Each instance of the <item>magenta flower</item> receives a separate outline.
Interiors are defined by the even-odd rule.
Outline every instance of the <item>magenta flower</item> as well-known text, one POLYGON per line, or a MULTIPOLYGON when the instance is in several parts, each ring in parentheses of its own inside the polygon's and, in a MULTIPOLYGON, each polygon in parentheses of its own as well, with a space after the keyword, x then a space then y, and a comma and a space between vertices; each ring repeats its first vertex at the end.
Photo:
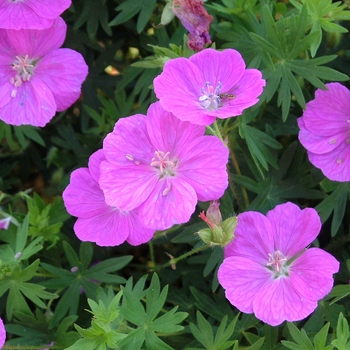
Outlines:
POLYGON ((173 0, 171 8, 174 13, 181 21, 183 26, 190 32, 189 35, 188 45, 190 49, 199 51, 203 49, 205 44, 211 44, 211 39, 209 33, 210 25, 214 18, 210 15, 207 12, 203 6, 203 0, 173 0))
POLYGON ((34 126, 43 126, 50 121, 57 111, 64 111, 79 98, 81 91, 81 85, 88 73, 88 68, 82 56, 77 52, 71 49, 59 48, 63 43, 66 35, 66 24, 61 18, 57 18, 53 26, 47 29, 39 30, 0 30, 0 119, 9 124, 15 125, 30 124, 34 126))
POLYGON ((0 317, 0 349, 2 348, 5 343, 6 339, 6 331, 2 320, 0 317))
POLYGON ((71 0, 0 0, 0 28, 20 30, 18 29, 42 29, 51 27, 54 23, 56 18, 71 5, 71 0))
POLYGON ((177 117, 182 120, 201 125, 208 125, 214 122, 217 117, 222 119, 243 114, 243 110, 257 103, 258 97, 262 92, 265 82, 260 71, 256 69, 245 69, 245 63, 239 52, 230 48, 220 52, 212 49, 206 49, 188 58, 178 58, 167 61, 162 72, 154 81, 154 90, 164 110, 170 111, 177 117))
POLYGON ((64 201, 67 211, 72 215, 78 217, 73 229, 80 240, 94 242, 101 246, 114 246, 119 245, 126 241, 132 245, 139 245, 148 241, 152 238, 155 231, 144 227, 140 224, 137 210, 128 211, 122 211, 106 204, 103 193, 98 183, 100 175, 100 164, 105 158, 101 149, 90 156, 88 168, 80 168, 72 172, 71 176, 70 183, 64 191, 63 196, 64 201))
POLYGON ((0 219, 0 229, 4 229, 7 230, 11 221, 11 217, 7 217, 3 219, 0 219))
POLYGON ((167 229, 175 224, 187 222, 194 211, 197 200, 206 201, 221 198, 228 184, 228 176, 226 170, 226 165, 228 158, 228 150, 216 136, 204 136, 205 128, 181 121, 170 113, 163 110, 158 102, 151 105, 146 116, 140 114, 121 119, 116 123, 114 131, 105 138, 103 148, 107 161, 101 163, 100 185, 104 192, 107 204, 129 211, 139 207, 140 221, 147 227, 159 230, 167 229))
POLYGON ((316 167, 321 169, 324 175, 331 180, 345 182, 350 180, 350 91, 345 87, 338 83, 330 83, 326 84, 327 90, 318 89, 315 94, 315 99, 307 103, 302 117, 298 118, 298 122, 300 130, 299 135, 299 139, 302 145, 307 149, 310 162, 316 167))
POLYGON ((258 212, 246 212, 239 215, 234 241, 225 247, 225 258, 218 272, 218 280, 225 290, 227 299, 243 313, 254 313, 257 318, 273 326, 278 325, 286 320, 291 322, 303 319, 313 312, 317 306, 317 301, 321 299, 331 291, 333 284, 333 274, 339 271, 339 262, 330 254, 319 248, 305 249, 317 236, 321 227, 321 221, 315 209, 307 208, 302 210, 293 203, 288 202, 277 206, 265 216, 258 212))

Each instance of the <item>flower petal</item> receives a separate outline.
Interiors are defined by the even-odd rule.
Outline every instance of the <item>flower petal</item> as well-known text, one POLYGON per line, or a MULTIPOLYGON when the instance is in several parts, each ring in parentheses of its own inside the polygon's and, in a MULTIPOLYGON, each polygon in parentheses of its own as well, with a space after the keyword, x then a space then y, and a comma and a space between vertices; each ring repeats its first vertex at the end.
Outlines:
POLYGON ((331 291, 334 282, 333 275, 339 271, 339 262, 330 254, 318 248, 311 248, 306 251, 293 262, 290 268, 290 280, 295 289, 299 291, 303 298, 315 301, 322 299, 325 296, 331 291))
POLYGON ((311 301, 302 297, 297 289, 294 288, 290 278, 279 278, 268 282, 261 289, 257 291, 253 304, 254 313, 257 318, 272 326, 277 326, 286 320, 290 322, 301 320, 311 314, 317 308, 317 301, 311 301))
POLYGON ((310 161, 315 167, 320 168, 324 175, 328 178, 333 181, 337 181, 344 182, 350 181, 350 145, 344 142, 333 150, 327 153, 321 154, 315 154, 311 152, 308 152, 308 156, 310 161))
POLYGON ((279 250, 286 256, 290 258, 299 253, 315 240, 321 229, 321 220, 316 210, 312 208, 306 208, 302 210, 296 205, 290 202, 289 202, 276 206, 273 210, 269 211, 266 215, 271 224, 275 245, 275 250, 279 250))
POLYGON ((192 140, 183 148, 179 157, 178 177, 190 184, 195 190, 200 201, 206 201, 218 199, 223 195, 228 185, 228 177, 226 167, 228 160, 228 150, 224 145, 220 139, 214 136, 202 136, 192 140))
POLYGON ((18 125, 29 124, 35 126, 44 126, 54 117, 56 110, 56 104, 52 93, 44 83, 35 77, 34 77, 28 82, 24 82, 17 90, 15 97, 12 97, 10 102, 0 108, 0 119, 9 124, 18 125))
POLYGON ((154 90, 163 108, 168 111, 173 113, 178 118, 184 121, 189 121, 195 124, 202 125, 208 125, 214 122, 215 116, 206 115, 204 108, 199 104, 199 99, 204 82, 201 73, 196 66, 189 60, 185 58, 176 58, 166 62, 163 72, 159 76, 154 79, 154 90))
POLYGON ((104 195, 97 182, 92 178, 88 168, 80 168, 73 171, 70 178, 70 183, 63 192, 63 199, 67 210, 71 215, 82 218, 88 218, 104 214, 106 211, 110 211, 110 207, 105 202, 104 195))
POLYGON ((2 348, 5 343, 6 339, 6 331, 4 325, 4 324, 1 318, 0 319, 0 349, 2 348))
POLYGON ((9 42, 12 44, 16 51, 16 55, 27 56, 32 59, 39 59, 52 50, 59 48, 63 44, 66 34, 67 26, 62 18, 58 17, 54 22, 52 26, 46 29, 38 30, 32 29, 10 30, 6 30, 9 42))
MULTIPOLYGON (((189 58, 189 61, 195 64, 199 72, 201 72, 202 78, 200 87, 204 87, 206 82, 209 82, 214 88, 221 82, 221 93, 226 93, 230 91, 232 87, 236 85, 239 82, 243 75, 245 70, 245 63, 241 55, 238 51, 231 49, 220 51, 209 48, 197 53, 189 58)), ((200 90, 197 92, 199 93, 198 97, 201 95, 200 90)))
POLYGON ((147 133, 152 144, 156 150, 161 150, 165 152, 169 151, 179 157, 180 152, 185 148, 186 148, 188 143, 197 138, 204 135, 205 131, 205 127, 203 126, 191 124, 191 123, 182 121, 176 117, 171 113, 164 110, 159 102, 155 102, 149 108, 147 114, 147 120, 146 124, 147 128, 147 133))
POLYGON ((218 278, 219 282, 225 290, 225 295, 232 305, 238 308, 241 312, 248 313, 252 313, 255 296, 264 285, 270 285, 270 281, 271 276, 268 270, 261 265, 247 258, 235 256, 231 257, 225 258, 218 271, 218 278))
POLYGON ((248 211, 238 215, 238 222, 235 231, 235 237, 232 242, 227 245, 224 251, 225 257, 230 257, 235 255, 247 258, 259 263, 262 265, 266 265, 268 261, 268 254, 274 251, 273 240, 273 235, 270 221, 261 213, 252 211, 248 211))
POLYGON ((81 54, 73 50, 67 49, 55 49, 44 56, 38 63, 35 69, 35 76, 41 79, 50 89, 56 101, 58 111, 63 111, 72 105, 81 95, 81 86, 88 73, 88 68, 81 54))
POLYGON ((158 180, 148 197, 139 209, 140 220, 145 227, 152 228, 158 230, 164 230, 176 224, 186 223, 190 218, 195 209, 197 198, 195 191, 188 183, 178 178, 166 178, 163 180, 158 180))

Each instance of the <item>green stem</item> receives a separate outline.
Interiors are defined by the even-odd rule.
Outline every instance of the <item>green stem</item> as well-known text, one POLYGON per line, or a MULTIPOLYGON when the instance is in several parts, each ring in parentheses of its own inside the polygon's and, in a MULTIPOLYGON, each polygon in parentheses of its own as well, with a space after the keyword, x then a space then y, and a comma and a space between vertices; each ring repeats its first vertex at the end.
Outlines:
POLYGON ((155 257, 154 252, 154 248, 152 240, 150 242, 149 240, 149 244, 148 242, 149 246, 150 256, 153 268, 154 267, 156 267, 155 257))
POLYGON ((184 254, 176 258, 171 258, 169 262, 162 265, 156 267, 155 269, 157 270, 170 266, 176 266, 177 263, 182 260, 188 257, 201 251, 205 250, 211 246, 209 245, 203 245, 184 254))
POLYGON ((224 143, 223 137, 219 128, 218 123, 217 125, 217 121, 216 119, 214 123, 213 123, 215 131, 216 136, 220 138, 220 140, 224 143))

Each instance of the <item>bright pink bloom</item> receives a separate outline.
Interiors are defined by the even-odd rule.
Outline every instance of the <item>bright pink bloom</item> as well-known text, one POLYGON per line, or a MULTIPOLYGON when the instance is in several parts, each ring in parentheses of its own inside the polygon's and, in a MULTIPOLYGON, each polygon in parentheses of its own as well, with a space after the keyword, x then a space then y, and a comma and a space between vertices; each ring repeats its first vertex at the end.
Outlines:
POLYGON ((217 117, 222 119, 243 114, 243 110, 257 103, 258 97, 262 92, 265 82, 260 71, 256 69, 245 69, 245 62, 238 51, 229 48, 220 52, 213 49, 206 49, 188 58, 178 58, 167 61, 162 72, 154 81, 154 90, 164 110, 170 111, 177 117, 182 120, 201 125, 208 125, 214 122, 217 117))
POLYGON ((58 16, 71 5, 71 0, 0 0, 0 28, 20 30, 18 29, 42 29, 51 27, 58 16))
POLYGON ((315 99, 307 103, 306 108, 302 117, 297 120, 300 128, 299 139, 302 145, 307 149, 310 162, 316 167, 321 169, 324 175, 331 180, 343 182, 350 181, 350 91, 345 87, 338 83, 325 84, 328 90, 324 90, 318 89, 315 94, 315 99))
POLYGON ((159 230, 167 229, 175 224, 187 222, 190 218, 195 209, 197 200, 206 201, 221 198, 228 184, 228 176, 226 170, 226 165, 228 158, 228 150, 216 136, 204 136, 205 128, 181 121, 170 113, 163 110, 158 102, 151 105, 146 116, 140 114, 121 119, 116 123, 114 131, 105 138, 103 148, 107 161, 101 164, 101 171, 100 184, 104 192, 107 203, 112 206, 116 206, 124 210, 130 210, 139 207, 140 219, 145 226, 159 230))
POLYGON ((171 8, 174 13, 181 21, 183 26, 190 32, 189 35, 188 46, 193 50, 197 50, 199 51, 203 49, 205 44, 211 44, 209 32, 210 25, 214 18, 210 15, 207 12, 203 6, 203 0, 173 0, 171 8))
POLYGON ((218 278, 220 283, 226 291, 226 298, 243 313, 254 313, 257 318, 273 326, 278 325, 286 320, 290 322, 300 320, 311 314, 317 306, 317 302, 331 291, 333 284, 333 274, 339 271, 339 262, 330 254, 319 248, 305 249, 317 236, 321 227, 321 223, 318 213, 312 208, 301 209, 293 203, 288 202, 277 206, 265 216, 258 212, 246 212, 239 215, 234 241, 225 247, 225 258, 218 272, 218 278))
POLYGON ((137 210, 127 211, 122 211, 106 204, 103 193, 98 183, 100 175, 100 164, 105 158, 101 149, 90 156, 88 168, 80 168, 72 172, 69 184, 63 193, 64 202, 68 212, 72 215, 78 217, 73 229, 80 240, 94 242, 101 246, 114 246, 122 244, 126 241, 132 245, 139 245, 148 241, 152 238, 155 231, 144 227, 140 224, 137 210))
POLYGON ((2 348, 5 343, 6 339, 6 331, 2 320, 0 317, 0 349, 2 348))
POLYGON ((7 217, 3 219, 0 219, 0 229, 3 229, 7 230, 9 226, 11 219, 11 217, 7 217))
POLYGON ((34 126, 43 126, 50 121, 57 111, 63 111, 73 104, 79 97, 81 93, 81 85, 88 73, 88 68, 81 54, 71 49, 59 48, 64 42, 67 27, 63 19, 59 17, 55 21, 53 26, 47 29, 39 30, 0 30, 0 119, 9 124, 15 125, 30 124, 34 126))

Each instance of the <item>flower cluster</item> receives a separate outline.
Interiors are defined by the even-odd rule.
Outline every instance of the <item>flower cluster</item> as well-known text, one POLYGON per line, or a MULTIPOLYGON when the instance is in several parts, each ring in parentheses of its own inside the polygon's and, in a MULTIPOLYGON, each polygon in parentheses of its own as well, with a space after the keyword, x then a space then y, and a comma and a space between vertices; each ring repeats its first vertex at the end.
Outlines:
POLYGON ((302 145, 307 149, 310 162, 315 166, 321 169, 324 175, 331 180, 344 182, 350 180, 350 91, 345 87, 338 83, 330 83, 326 84, 327 90, 318 89, 315 95, 315 99, 307 103, 303 116, 298 119, 299 129, 300 127, 299 138, 302 145))
POLYGON ((258 212, 244 212, 238 216, 238 223, 235 233, 235 239, 225 247, 225 258, 218 272, 218 278, 220 283, 226 291, 226 298, 241 311, 247 313, 254 313, 257 318, 273 326, 278 325, 284 321, 296 321, 305 318, 315 310, 318 301, 331 291, 333 284, 333 274, 339 271, 339 263, 333 256, 319 248, 305 248, 315 240, 321 228, 321 221, 315 209, 307 208, 302 210, 293 203, 288 202, 277 206, 265 216, 258 212))
POLYGON ((87 75, 88 69, 83 57, 75 50, 60 48, 65 39, 67 27, 64 20, 57 16, 70 5, 71 0, 49 1, 41 1, 39 7, 36 0, 10 1, 5 0, 0 2, 0 119, 9 124, 16 125, 29 124, 35 126, 44 126, 50 121, 57 111, 64 111, 80 97, 81 85, 87 75))
MULTIPOLYGON (((77 169, 72 173, 70 183, 62 195, 69 213, 78 218, 74 228, 76 234, 82 241, 93 241, 100 245, 118 245, 126 241, 133 245, 141 244, 151 239, 155 230, 165 230, 177 224, 186 223, 194 212, 198 201, 218 200, 223 194, 228 184, 228 177, 226 169, 228 157, 228 148, 217 136, 205 136, 205 126, 215 121, 215 116, 226 117, 240 115, 244 109, 256 103, 265 83, 257 69, 246 69, 243 59, 237 51, 230 49, 220 52, 211 49, 207 49, 194 55, 189 59, 175 59, 166 64, 162 75, 154 80, 155 91, 160 100, 150 106, 146 115, 139 114, 120 119, 115 125, 114 129, 104 140, 103 149, 91 156, 88 168, 77 169), (185 102, 182 109, 177 107, 182 98, 181 91, 188 89, 186 81, 194 81, 193 93, 185 102), (187 67, 182 73, 182 78, 175 79, 179 85, 173 85, 174 69, 179 71, 180 67, 187 67), (223 90, 235 95, 234 99, 224 95, 223 90), (215 93, 207 80, 217 85, 215 93), (201 74, 197 80, 193 80, 193 75, 198 76, 200 70, 201 74), (203 70, 207 62, 211 62, 208 68, 203 70), (188 118, 194 114, 195 118, 188 118)), ((227 243, 229 239, 217 238, 218 244, 227 243)))

